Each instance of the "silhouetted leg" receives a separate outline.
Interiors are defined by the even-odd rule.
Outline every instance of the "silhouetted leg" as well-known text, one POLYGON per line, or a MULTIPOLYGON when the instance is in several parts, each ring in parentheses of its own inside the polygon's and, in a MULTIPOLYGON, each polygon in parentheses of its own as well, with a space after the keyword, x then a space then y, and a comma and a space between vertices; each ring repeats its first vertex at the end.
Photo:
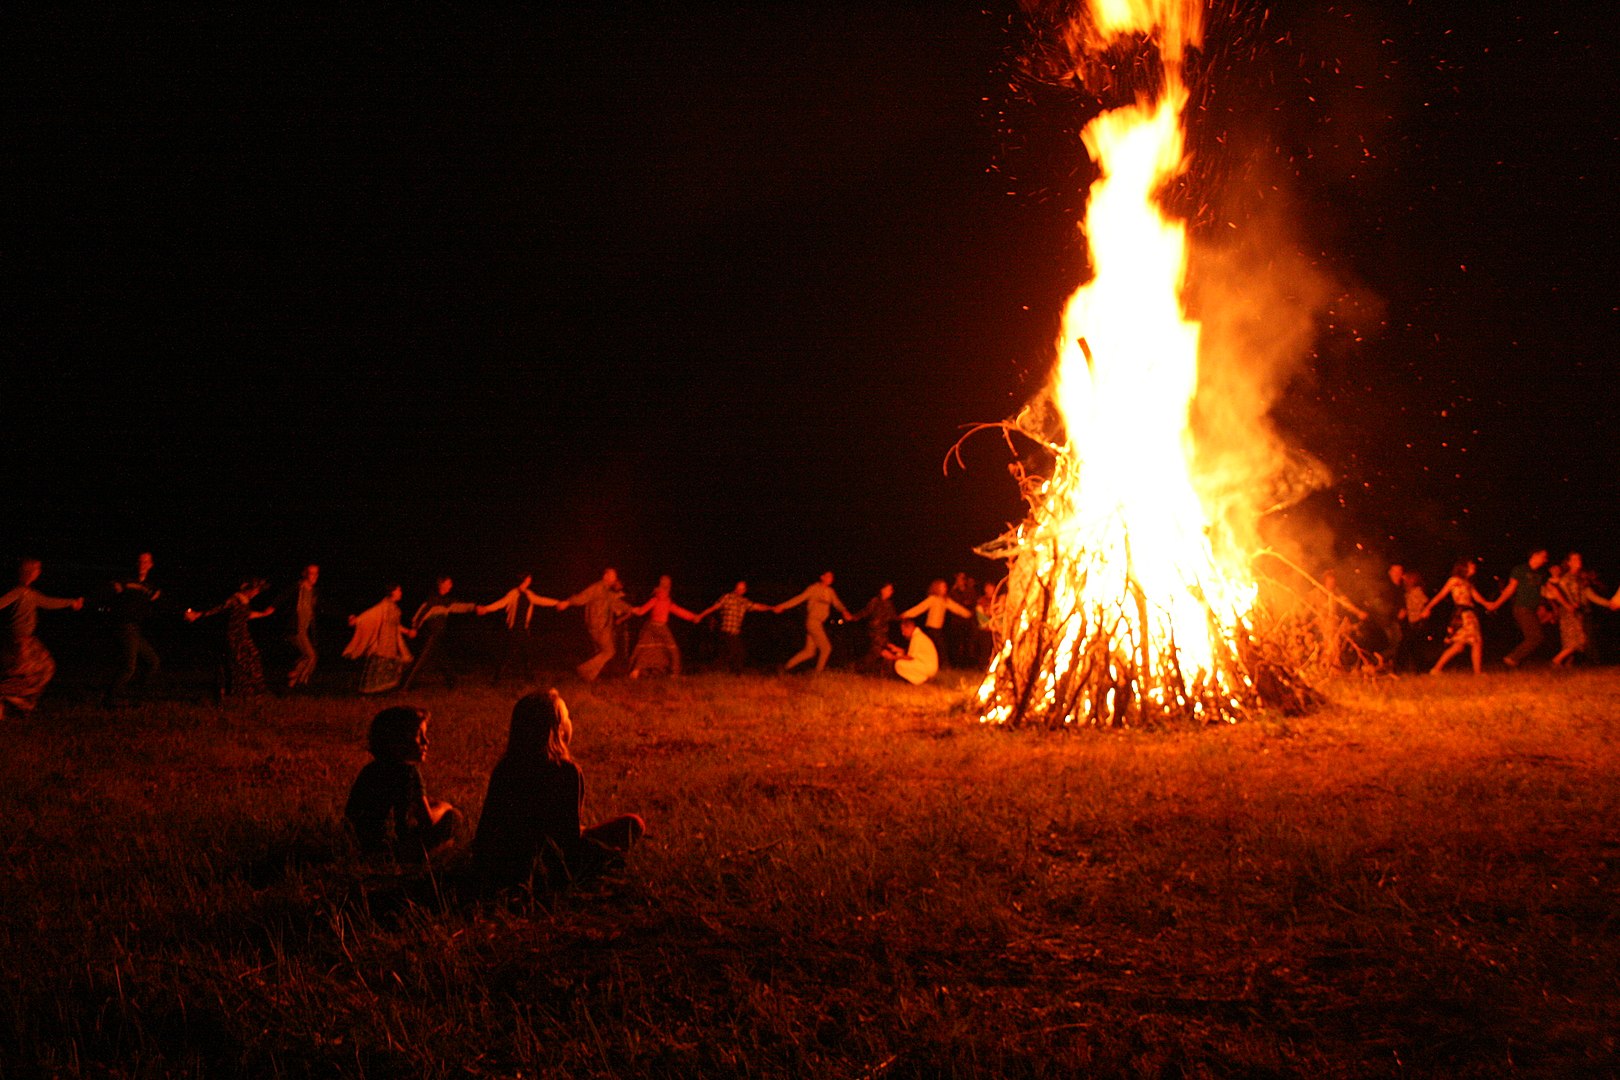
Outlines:
POLYGON ((590 658, 575 669, 580 676, 588 681, 595 680, 607 663, 611 661, 616 653, 613 632, 609 629, 599 632, 593 632, 592 637, 599 650, 590 658))
POLYGON ((645 823, 639 815, 629 814, 599 824, 583 831, 582 837, 622 853, 630 850, 645 835, 645 823))

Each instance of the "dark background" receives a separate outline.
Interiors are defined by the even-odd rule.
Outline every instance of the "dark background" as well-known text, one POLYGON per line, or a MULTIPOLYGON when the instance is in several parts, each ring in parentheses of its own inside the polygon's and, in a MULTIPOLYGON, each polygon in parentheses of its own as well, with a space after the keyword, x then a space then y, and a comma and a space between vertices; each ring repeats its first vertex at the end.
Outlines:
MULTIPOLYGON (((258 7, 79 13, 8 8, 4 33, 5 283, 0 323, 1 554, 43 556, 46 592, 89 591, 143 548, 156 552, 162 577, 213 603, 246 572, 285 581, 302 561, 322 562, 331 594, 360 606, 400 579, 411 605, 440 567, 491 596, 525 570, 549 593, 574 591, 615 563, 639 600, 660 571, 677 575, 677 597, 697 607, 742 575, 773 601, 831 566, 852 605, 889 577, 907 600, 937 574, 995 569, 970 551, 1021 513, 997 438, 970 443, 966 471, 940 468, 963 425, 1008 417, 1045 381, 1061 301, 1085 275, 1076 222, 1092 172, 1074 137, 1098 100, 1030 76, 1031 22, 1013 5, 814 3, 673 12, 649 4, 495 15, 473 6, 350 5, 322 14, 258 7)), ((1295 256, 1328 284, 1314 342, 1276 410, 1291 442, 1324 462, 1335 482, 1292 513, 1320 562, 1398 557, 1438 578, 1456 554, 1484 555, 1483 577, 1501 576, 1529 545, 1580 546, 1612 587, 1620 562, 1616 535, 1616 133, 1615 20, 1562 5, 1289 3, 1214 11, 1191 117, 1199 183, 1212 193, 1192 222, 1200 238, 1284 211, 1295 256)))

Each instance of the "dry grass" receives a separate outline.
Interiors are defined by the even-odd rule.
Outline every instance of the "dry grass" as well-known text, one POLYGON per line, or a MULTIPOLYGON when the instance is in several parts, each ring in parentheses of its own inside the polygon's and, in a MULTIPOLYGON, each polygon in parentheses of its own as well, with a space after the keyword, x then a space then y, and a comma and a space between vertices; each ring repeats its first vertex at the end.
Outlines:
MULTIPOLYGON (((433 882, 399 882, 353 862, 336 821, 374 703, 339 699, 277 702, 231 717, 202 706, 168 705, 110 716, 66 707, 9 726, 0 775, 8 830, 0 872, 0 1072, 105 1075, 595 1076, 1574 1075, 1620 1070, 1620 949, 1614 919, 1620 880, 1620 672, 1341 682, 1318 714, 1201 732, 1053 735, 985 730, 955 708, 959 690, 880 683, 845 675, 604 684, 571 693, 593 812, 642 811, 652 833, 626 873, 538 907, 436 905, 433 882)), ((428 786, 475 815, 513 695, 479 690, 416 696, 435 711, 428 786)))

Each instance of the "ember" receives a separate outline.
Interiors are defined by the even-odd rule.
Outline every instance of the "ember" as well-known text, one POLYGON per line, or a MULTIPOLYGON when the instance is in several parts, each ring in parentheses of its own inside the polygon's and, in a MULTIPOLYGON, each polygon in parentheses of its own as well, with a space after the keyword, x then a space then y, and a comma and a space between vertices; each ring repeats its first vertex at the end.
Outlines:
POLYGON ((1181 309, 1187 244, 1184 226, 1162 214, 1155 194, 1185 166, 1180 117, 1188 97, 1179 69, 1183 48, 1199 43, 1198 3, 1093 0, 1089 47, 1095 54, 1120 35, 1152 35, 1164 64, 1155 95, 1094 118, 1081 137, 1102 173, 1092 187, 1085 222, 1093 275, 1067 302, 1052 385, 1007 426, 1043 445, 1053 458, 1049 476, 1020 475, 1030 517, 981 552, 1010 561, 1004 642, 978 692, 982 718, 996 723, 1122 725, 1171 721, 1233 721, 1261 703, 1303 708, 1313 693, 1256 625, 1258 586, 1249 565, 1250 554, 1221 529, 1199 496, 1188 417, 1198 382, 1199 327, 1181 309))

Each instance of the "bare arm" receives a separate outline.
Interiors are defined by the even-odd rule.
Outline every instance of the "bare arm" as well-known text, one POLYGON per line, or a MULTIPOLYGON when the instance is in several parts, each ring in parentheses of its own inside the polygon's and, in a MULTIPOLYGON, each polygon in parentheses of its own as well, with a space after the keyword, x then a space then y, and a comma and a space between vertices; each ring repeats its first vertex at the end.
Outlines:
POLYGON ((199 611, 188 609, 185 614, 186 621, 195 621, 199 619, 212 617, 222 612, 226 606, 226 602, 223 602, 207 610, 199 611))
POLYGON ((1427 603, 1423 610, 1421 618, 1426 619, 1440 600, 1449 593, 1453 579, 1448 579, 1446 583, 1427 603))
POLYGON ((771 610, 778 613, 788 610, 806 601, 809 597, 814 586, 811 586, 792 599, 776 605, 771 610))

